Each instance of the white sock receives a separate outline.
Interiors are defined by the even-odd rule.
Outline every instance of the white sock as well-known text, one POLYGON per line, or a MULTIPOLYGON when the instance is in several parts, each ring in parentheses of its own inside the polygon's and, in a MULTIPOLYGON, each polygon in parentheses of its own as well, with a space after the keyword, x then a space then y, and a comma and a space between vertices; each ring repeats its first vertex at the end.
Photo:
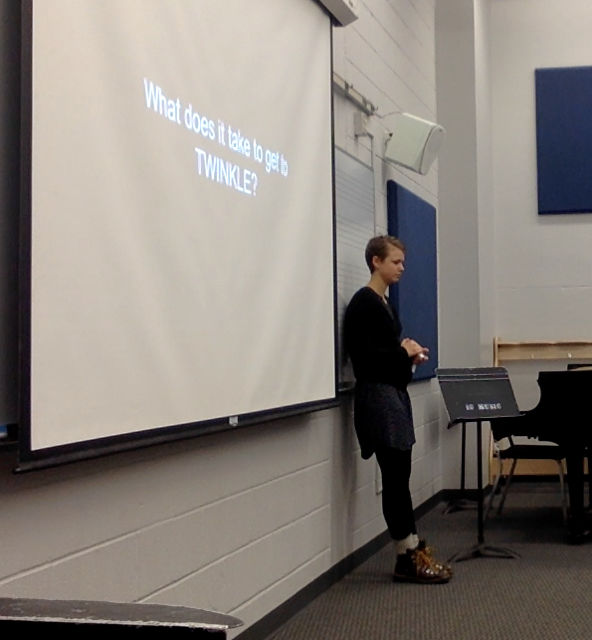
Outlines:
POLYGON ((416 534, 409 534, 405 539, 399 540, 395 540, 396 551, 397 555, 404 555, 408 549, 416 549, 418 545, 418 539, 416 534))

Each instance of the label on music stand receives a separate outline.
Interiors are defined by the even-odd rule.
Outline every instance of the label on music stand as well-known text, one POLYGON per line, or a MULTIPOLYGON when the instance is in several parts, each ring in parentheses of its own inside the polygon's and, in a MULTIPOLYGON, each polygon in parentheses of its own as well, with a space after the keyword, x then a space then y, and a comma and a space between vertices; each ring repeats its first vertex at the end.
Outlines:
POLYGON ((520 414, 507 371, 504 367, 487 367, 485 368, 473 368, 437 369, 436 373, 450 419, 450 426, 459 422, 471 422, 493 418, 519 416, 520 414))

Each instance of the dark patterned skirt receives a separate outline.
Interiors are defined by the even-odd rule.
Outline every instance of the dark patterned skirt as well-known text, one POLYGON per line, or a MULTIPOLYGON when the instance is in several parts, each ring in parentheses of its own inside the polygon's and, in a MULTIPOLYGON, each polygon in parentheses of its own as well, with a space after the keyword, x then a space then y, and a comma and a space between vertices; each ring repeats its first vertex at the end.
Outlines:
POLYGON ((400 450, 410 450, 415 442, 415 437, 411 404, 410 398, 406 390, 401 390, 389 384, 370 382, 356 382, 354 398, 354 423, 363 458, 368 459, 373 455, 378 444, 400 450))

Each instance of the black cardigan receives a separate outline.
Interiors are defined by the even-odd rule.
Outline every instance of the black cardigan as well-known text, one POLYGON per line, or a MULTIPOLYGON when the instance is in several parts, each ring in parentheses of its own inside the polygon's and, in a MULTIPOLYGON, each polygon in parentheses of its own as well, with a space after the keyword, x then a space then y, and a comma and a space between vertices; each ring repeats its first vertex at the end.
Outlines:
POLYGON ((346 310, 344 320, 344 345, 352 363, 355 377, 358 382, 378 382, 392 385, 404 391, 412 377, 412 360, 400 343, 402 327, 396 311, 392 307, 385 304, 380 296, 369 287, 364 287, 353 296, 346 310))

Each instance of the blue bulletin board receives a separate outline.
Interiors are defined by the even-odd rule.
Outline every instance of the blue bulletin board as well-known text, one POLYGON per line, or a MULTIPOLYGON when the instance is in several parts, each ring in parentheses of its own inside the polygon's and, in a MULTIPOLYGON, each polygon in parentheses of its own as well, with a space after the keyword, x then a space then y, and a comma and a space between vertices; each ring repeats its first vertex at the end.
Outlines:
POLYGON ((413 379, 418 380, 435 377, 435 370, 438 366, 438 319, 437 286, 437 242, 436 209, 418 196, 393 181, 387 181, 388 233, 401 239, 407 249, 405 259, 405 272, 400 282, 389 291, 391 302, 397 310, 403 327, 403 336, 415 339, 430 350, 430 361, 417 367, 413 379))
POLYGON ((592 66, 581 67, 535 69, 538 209, 539 214, 592 213, 592 66))

